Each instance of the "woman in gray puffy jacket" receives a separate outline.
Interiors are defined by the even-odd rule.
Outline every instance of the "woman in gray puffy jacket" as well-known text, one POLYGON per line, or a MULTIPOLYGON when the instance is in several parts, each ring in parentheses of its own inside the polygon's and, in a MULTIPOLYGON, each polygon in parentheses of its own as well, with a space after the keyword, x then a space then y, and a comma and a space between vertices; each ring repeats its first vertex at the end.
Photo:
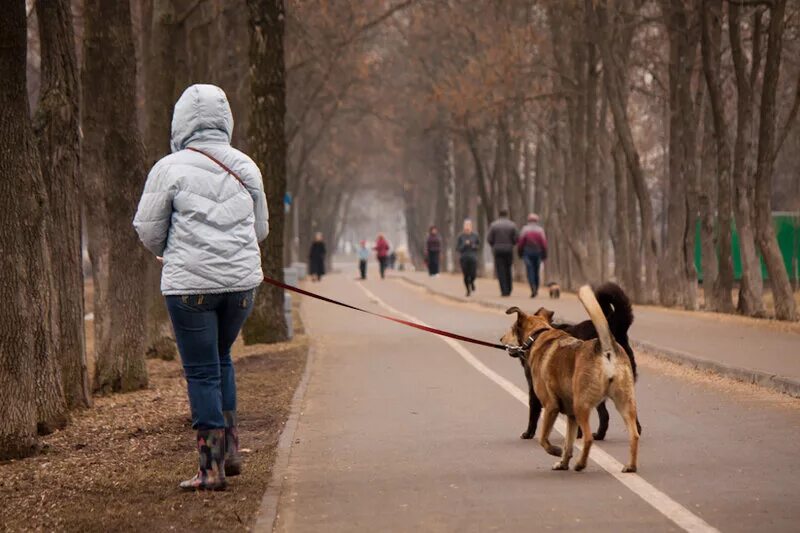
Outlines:
POLYGON ((135 216, 134 225, 143 244, 163 263, 161 286, 172 323, 187 382, 193 425, 196 430, 200 466, 196 476, 179 484, 185 490, 223 490, 226 486, 226 476, 238 475, 241 469, 236 424, 236 384, 230 350, 252 308, 256 288, 263 280, 259 244, 268 235, 268 211, 260 170, 250 158, 230 145, 233 126, 231 110, 225 93, 214 85, 194 85, 187 88, 175 105, 172 123, 171 145, 172 153, 156 163, 150 172, 135 216))

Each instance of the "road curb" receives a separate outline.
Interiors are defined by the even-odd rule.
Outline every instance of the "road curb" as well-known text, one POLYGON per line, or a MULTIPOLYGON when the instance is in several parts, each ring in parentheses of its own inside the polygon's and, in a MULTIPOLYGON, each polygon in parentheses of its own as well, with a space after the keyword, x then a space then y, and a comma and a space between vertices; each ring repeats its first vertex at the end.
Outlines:
POLYGON ((278 507, 288 466, 295 435, 303 403, 309 382, 311 369, 315 358, 315 349, 312 342, 309 346, 305 369, 302 378, 295 391, 291 403, 289 416, 280 435, 276 450, 278 450, 273 464, 271 478, 260 504, 253 530, 259 533, 269 533, 273 531, 278 514, 278 507))
MULTIPOLYGON (((631 340, 634 348, 643 350, 663 360, 716 374, 730 379, 755 385, 795 397, 800 399, 800 381, 787 377, 756 370, 744 368, 710 360, 677 350, 666 348, 644 341, 631 340)), ((423 288, 428 292, 447 299, 461 303, 472 303, 493 309, 505 310, 506 306, 502 304, 452 295, 436 290, 425 284, 402 275, 396 275, 397 278, 415 286, 423 288)))
POLYGON ((677 350, 665 348, 643 341, 631 340, 634 348, 641 349, 658 358, 681 365, 709 372, 738 381, 752 384, 795 397, 800 398, 800 381, 786 377, 757 370, 744 368, 710 360, 677 350))

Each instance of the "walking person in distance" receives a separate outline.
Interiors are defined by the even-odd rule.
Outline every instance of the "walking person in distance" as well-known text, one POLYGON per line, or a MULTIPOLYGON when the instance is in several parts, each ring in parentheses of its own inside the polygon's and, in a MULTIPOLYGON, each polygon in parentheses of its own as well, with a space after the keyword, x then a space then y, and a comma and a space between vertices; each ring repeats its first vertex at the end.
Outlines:
POLYGON ((426 242, 426 258, 428 270, 430 276, 437 276, 439 272, 442 241, 437 229, 436 226, 430 226, 429 233, 426 242))
POLYGON ((508 209, 502 209, 499 214, 499 218, 492 222, 489 229, 487 237, 487 241, 492 248, 494 259, 495 270, 498 280, 502 297, 506 297, 510 295, 512 290, 512 276, 513 254, 515 245, 518 239, 518 228, 508 217, 508 209))
POLYGON ((199 468, 196 476, 179 484, 184 490, 223 490, 226 486, 226 476, 238 475, 241 469, 236 416, 236 382, 230 349, 252 309, 256 288, 263 280, 259 245, 268 235, 268 213, 261 173, 251 158, 230 146, 234 120, 225 93, 214 85, 193 85, 186 89, 174 107, 171 137, 172 154, 159 160, 149 173, 133 224, 143 244, 162 262, 161 287, 174 330, 187 384, 189 400, 199 456, 199 468))
POLYGON ((364 280, 367 279, 367 266, 370 252, 368 248, 365 240, 361 240, 359 244, 358 252, 360 279, 364 280))
POLYGON ((527 223, 522 229, 520 233, 521 235, 517 247, 519 255, 523 260, 526 266, 527 277, 531 291, 531 299, 537 296, 540 281, 539 278, 540 264, 547 258, 547 241, 544 229, 539 223, 539 215, 532 213, 527 216, 527 223))
POLYGON ((385 279, 385 272, 388 264, 389 248, 390 250, 389 244, 383 233, 379 233, 374 247, 379 263, 379 267, 381 279, 385 279))
POLYGON ((309 273, 310 271, 312 281, 321 281, 322 277, 325 273, 326 249, 322 233, 316 232, 315 236, 309 252, 309 273))
POLYGON ((475 281, 477 273, 478 255, 480 247, 480 238, 478 234, 474 232, 471 220, 467 219, 463 225, 463 231, 458 237, 456 246, 456 250, 460 255, 460 264, 466 289, 466 295, 468 298, 475 289, 475 281))

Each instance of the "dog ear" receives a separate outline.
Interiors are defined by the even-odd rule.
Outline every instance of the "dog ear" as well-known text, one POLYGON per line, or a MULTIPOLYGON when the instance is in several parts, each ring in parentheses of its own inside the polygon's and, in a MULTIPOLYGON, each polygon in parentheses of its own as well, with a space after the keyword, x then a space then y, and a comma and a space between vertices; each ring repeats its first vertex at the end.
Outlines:
POLYGON ((515 313, 519 315, 525 314, 516 306, 512 307, 508 308, 505 313, 508 315, 515 313))
POLYGON ((549 323, 547 324, 551 324, 554 316, 554 311, 549 310, 543 307, 536 311, 535 315, 544 318, 549 323))

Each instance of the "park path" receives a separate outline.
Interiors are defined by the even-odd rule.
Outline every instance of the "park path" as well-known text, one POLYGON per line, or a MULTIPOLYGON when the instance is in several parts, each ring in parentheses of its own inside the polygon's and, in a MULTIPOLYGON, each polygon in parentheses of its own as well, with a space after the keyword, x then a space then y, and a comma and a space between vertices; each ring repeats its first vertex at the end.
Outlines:
MULTIPOLYGON (((584 473, 550 471, 553 460, 537 444, 517 438, 525 426, 524 379, 518 363, 497 350, 443 341, 438 337, 306 298, 302 303, 305 322, 312 341, 314 360, 280 493, 275 530, 280 531, 500 531, 585 529, 595 531, 714 531, 795 531, 800 512, 794 502, 800 487, 800 461, 795 448, 800 435, 800 406, 792 398, 741 386, 732 390, 677 373, 663 373, 642 354, 637 395, 644 431, 641 443, 639 476, 628 478, 611 475, 593 461, 584 473)), ((306 287, 378 311, 404 313, 430 324, 490 340, 497 339, 509 321, 500 311, 454 303, 395 280, 358 282, 342 274, 306 287)), ((618 415, 612 414, 608 440, 592 451, 592 458, 608 454, 604 463, 627 460, 627 441, 618 415)))
MULTIPOLYGON (((681 311, 649 306, 635 306, 635 318, 630 334, 633 341, 638 341, 641 347, 675 359, 700 363, 703 367, 750 382, 758 383, 800 397, 800 329, 793 325, 785 325, 786 331, 779 330, 783 327, 780 323, 753 320, 740 317, 681 311)), ((515 283, 511 297, 500 298, 497 281, 487 278, 477 280, 477 292, 469 299, 504 309, 515 304, 521 308, 535 310, 542 306, 555 311, 557 319, 574 322, 585 320, 585 312, 575 294, 563 293, 559 300, 550 300, 544 287, 537 298, 532 299, 527 284, 515 283)), ((459 301, 467 301, 460 276, 447 274, 432 277, 422 272, 402 272, 394 274, 405 280, 459 301)))

